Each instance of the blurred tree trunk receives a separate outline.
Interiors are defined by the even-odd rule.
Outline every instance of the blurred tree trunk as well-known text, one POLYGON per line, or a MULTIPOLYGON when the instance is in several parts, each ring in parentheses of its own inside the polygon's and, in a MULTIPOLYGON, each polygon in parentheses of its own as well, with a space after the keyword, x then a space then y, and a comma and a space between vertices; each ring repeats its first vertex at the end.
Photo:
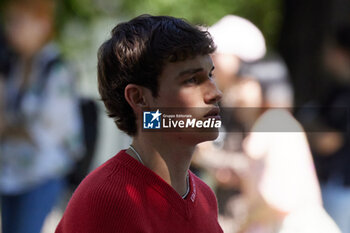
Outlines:
POLYGON ((324 96, 330 88, 331 81, 327 78, 323 68, 322 60, 323 44, 327 36, 338 26, 345 23, 350 24, 350 0, 284 0, 283 12, 284 16, 284 21, 282 25, 281 35, 279 45, 279 50, 286 61, 291 73, 292 80, 295 90, 295 105, 297 106, 311 100, 318 100, 324 96))
POLYGON ((297 106, 308 101, 319 97, 324 87, 324 79, 322 78, 321 63, 321 50, 326 31, 328 27, 329 9, 331 0, 285 0, 283 9, 284 11, 284 21, 282 25, 279 49, 287 64, 291 73, 292 82, 295 90, 295 105, 297 106))

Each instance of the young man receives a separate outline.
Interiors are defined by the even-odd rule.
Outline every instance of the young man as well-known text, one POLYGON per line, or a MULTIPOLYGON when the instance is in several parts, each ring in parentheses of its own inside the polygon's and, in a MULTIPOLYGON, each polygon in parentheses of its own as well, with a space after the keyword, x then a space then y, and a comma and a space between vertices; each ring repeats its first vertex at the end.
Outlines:
MULTIPOLYGON (((56 233, 149 232, 213 233, 222 232, 217 220, 217 205, 215 195, 206 184, 189 171, 192 154, 197 144, 204 141, 216 139, 218 131, 191 130, 189 133, 182 130, 171 132, 145 130, 142 121, 143 109, 181 108, 181 114, 195 114, 196 120, 219 119, 219 109, 217 103, 221 97, 212 76, 213 64, 209 55, 214 51, 215 47, 209 33, 191 25, 183 20, 171 17, 142 15, 125 23, 118 24, 112 31, 111 38, 104 43, 99 50, 98 75, 99 91, 110 116, 114 119, 118 127, 134 138, 129 149, 122 151, 90 174, 80 185, 72 197, 64 215, 56 230, 56 233)), ((154 119, 158 118, 160 113, 158 111, 153 114, 154 119)))

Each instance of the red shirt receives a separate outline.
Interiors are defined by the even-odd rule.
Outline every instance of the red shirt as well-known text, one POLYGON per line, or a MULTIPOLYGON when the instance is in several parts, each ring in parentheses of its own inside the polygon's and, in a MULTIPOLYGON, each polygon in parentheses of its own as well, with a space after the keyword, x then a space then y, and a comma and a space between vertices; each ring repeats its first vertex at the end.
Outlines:
POLYGON ((123 150, 87 176, 75 191, 57 228, 55 233, 107 233, 111 232, 150 233, 223 233, 217 219, 218 214, 216 198, 211 189, 201 180, 189 171, 190 192, 184 199, 167 183, 155 173, 130 156, 123 150))

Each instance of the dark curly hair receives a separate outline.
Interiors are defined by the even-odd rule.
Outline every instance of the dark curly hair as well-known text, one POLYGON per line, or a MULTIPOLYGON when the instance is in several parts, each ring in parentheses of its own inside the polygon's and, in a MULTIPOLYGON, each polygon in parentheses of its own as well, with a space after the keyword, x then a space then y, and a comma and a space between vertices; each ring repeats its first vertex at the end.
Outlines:
POLYGON ((190 25, 185 20, 167 16, 159 16, 141 15, 127 22, 118 24, 111 32, 111 38, 103 43, 98 52, 98 82, 99 92, 107 110, 109 117, 113 118, 119 129, 126 132, 129 136, 134 136, 137 131, 135 114, 130 106, 125 99, 124 94, 125 87, 130 83, 135 84, 149 88, 154 97, 158 97, 158 78, 162 71, 165 64, 169 62, 183 61, 190 58, 194 58, 195 56, 209 54, 215 52, 215 46, 209 33, 205 30, 201 30, 199 27, 190 25))

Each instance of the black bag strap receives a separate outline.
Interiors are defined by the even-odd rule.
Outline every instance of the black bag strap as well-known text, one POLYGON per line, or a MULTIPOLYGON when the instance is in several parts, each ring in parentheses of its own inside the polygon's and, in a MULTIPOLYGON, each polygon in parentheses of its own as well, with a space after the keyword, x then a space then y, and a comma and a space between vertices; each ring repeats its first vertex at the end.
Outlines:
MULTIPOLYGON (((58 64, 63 63, 63 61, 61 57, 60 56, 56 56, 47 62, 41 70, 39 70, 38 81, 36 81, 35 88, 34 86, 36 92, 38 93, 40 99, 42 100, 43 98, 42 96, 47 85, 48 79, 49 79, 49 75, 53 67, 58 64)), ((12 112, 16 112, 16 115, 20 114, 19 112, 20 106, 26 93, 27 93, 28 89, 24 88, 20 88, 17 94, 14 98, 10 105, 10 108, 12 112)))
POLYGON ((63 58, 62 60, 61 56, 57 56, 55 57, 49 61, 48 61, 43 69, 40 73, 39 78, 39 80, 37 84, 38 89, 37 90, 40 96, 42 97, 45 88, 46 88, 50 73, 55 65, 62 64, 64 63, 63 58))

